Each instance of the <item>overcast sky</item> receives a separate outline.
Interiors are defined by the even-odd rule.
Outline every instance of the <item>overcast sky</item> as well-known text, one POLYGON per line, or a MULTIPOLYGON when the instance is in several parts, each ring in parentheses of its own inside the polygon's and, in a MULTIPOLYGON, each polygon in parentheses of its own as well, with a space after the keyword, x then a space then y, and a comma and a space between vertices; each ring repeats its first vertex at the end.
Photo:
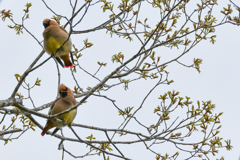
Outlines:
MULTIPOLYGON (((194 57, 203 59, 200 75, 196 70, 183 67, 176 64, 169 66, 170 78, 174 80, 173 84, 169 86, 160 86, 153 94, 153 99, 157 99, 160 94, 173 89, 180 92, 182 96, 190 96, 196 105, 196 100, 211 100, 216 106, 216 113, 222 112, 224 113, 221 119, 222 127, 220 131, 220 136, 231 140, 233 148, 230 152, 221 149, 217 158, 221 155, 226 159, 237 160, 240 154, 239 122, 240 76, 240 65, 239 40, 240 30, 238 26, 227 24, 216 29, 217 41, 213 46, 209 41, 203 41, 184 57, 179 60, 187 64, 191 64, 194 57)), ((16 35, 16 32, 6 26, 12 24, 8 19, 5 22, 0 21, 0 47, 1 45, 0 72, 1 77, 0 81, 2 92, 0 92, 0 100, 8 98, 12 92, 17 83, 13 74, 22 74, 41 51, 41 48, 34 39, 25 32, 23 35, 16 35)), ((97 69, 96 61, 108 62, 108 67, 104 68, 100 74, 100 79, 105 76, 117 66, 116 64, 112 65, 110 61, 110 56, 121 51, 128 57, 127 53, 137 51, 139 46, 134 47, 136 43, 129 44, 129 41, 120 39, 116 37, 112 38, 103 31, 99 31, 90 34, 72 35, 72 42, 81 48, 83 40, 87 38, 95 45, 91 48, 83 52, 83 56, 80 61, 81 65, 90 70, 93 74, 97 69)), ((57 150, 59 140, 53 137, 47 135, 43 137, 40 135, 41 130, 37 128, 35 132, 29 131, 20 138, 4 146, 4 141, 0 146, 1 159, 21 159, 30 160, 34 158, 36 160, 49 159, 60 159, 62 155, 61 151, 57 150)), ((74 122, 89 125, 105 127, 114 128, 120 124, 121 120, 117 119, 118 111, 107 101, 101 101, 96 98, 89 98, 87 103, 78 108, 78 114, 74 122)), ((30 9, 30 19, 26 20, 25 25, 34 36, 41 41, 43 40, 42 35, 44 28, 42 24, 43 19, 52 17, 53 15, 44 5, 42 1, 24 0, 21 1, 7 0, 0 1, 0 10, 6 9, 11 11, 14 15, 14 19, 19 23, 23 14, 24 4, 31 2, 33 6, 30 9)), ((33 84, 37 77, 42 80, 41 86, 33 90, 32 93, 36 107, 51 101, 56 97, 57 77, 56 65, 52 59, 27 77, 27 81, 33 84)), ((117 87, 108 93, 114 99, 120 98, 116 103, 123 108, 137 105, 134 100, 143 98, 149 90, 153 84, 148 84, 140 89, 137 84, 130 84, 129 91, 123 91, 122 86, 117 87), (124 93, 129 99, 119 97, 119 93, 124 93)), ((96 10, 100 9, 100 5, 95 5, 87 11, 89 13, 76 29, 81 30, 91 28, 104 21, 104 16, 98 17, 96 10)), ((63 15, 70 16, 71 12, 68 0, 52 0, 46 2, 58 13, 63 15)), ((61 82, 73 89, 74 84, 69 69, 61 69, 61 82)), ((94 86, 97 82, 82 74, 78 78, 84 90, 89 86, 94 86)), ((81 155, 85 152, 78 152, 86 149, 86 144, 78 145, 79 148, 74 148, 72 143, 64 144, 77 155, 81 155)), ((220 13, 220 9, 230 2, 226 1, 219 1, 219 6, 214 10, 219 20, 223 17, 220 13)), ((85 129, 79 129, 80 137, 86 137, 92 133, 85 129)), ((135 156, 129 156, 135 159, 144 159, 142 155, 138 155, 136 151, 135 156)), ((63 133, 73 135, 66 126, 63 133)), ((42 125, 46 124, 44 119, 38 119, 42 125)), ((42 61, 48 57, 46 53, 41 60, 42 61)), ((233 14, 237 16, 238 12, 234 10, 233 14)), ((26 94, 25 90, 21 89, 22 94, 26 94)), ((94 136, 99 137, 104 137, 102 134, 94 136)), ((31 106, 30 103, 26 103, 26 107, 31 106)), ((73 159, 67 155, 65 159, 73 159)), ((145 149, 142 144, 140 151, 145 149)), ((93 157, 96 159, 102 159, 102 157, 93 157)), ((41 113, 46 113, 49 111, 45 110, 41 113)), ((164 148, 168 151, 172 148, 164 148)), ((151 104, 149 100, 146 104, 151 104)), ((94 159, 90 156, 88 159, 94 159)), ((130 127, 134 127, 134 123, 130 127)))

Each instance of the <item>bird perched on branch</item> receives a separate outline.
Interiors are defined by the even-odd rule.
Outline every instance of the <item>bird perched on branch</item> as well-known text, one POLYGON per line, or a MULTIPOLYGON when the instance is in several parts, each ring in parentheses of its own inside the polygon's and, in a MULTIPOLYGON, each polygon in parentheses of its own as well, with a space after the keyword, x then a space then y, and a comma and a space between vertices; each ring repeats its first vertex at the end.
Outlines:
POLYGON ((46 19, 43 22, 43 27, 44 25, 45 29, 43 33, 44 41, 44 45, 45 51, 55 58, 58 62, 63 68, 73 67, 73 56, 71 52, 72 43, 70 39, 69 35, 66 30, 58 25, 54 20, 46 19), (72 63, 70 60, 69 54, 70 52, 72 63), (63 64, 61 60, 61 58, 64 62, 64 66, 63 64))
MULTIPOLYGON (((57 114, 66 110, 72 107, 77 104, 77 102, 74 97, 73 93, 69 88, 62 84, 59 86, 59 90, 60 98, 56 99, 53 103, 49 111, 49 114, 52 115, 57 114)), ((44 136, 46 132, 50 129, 54 127, 58 127, 53 131, 52 135, 54 135, 59 129, 65 125, 67 125, 71 124, 75 117, 77 112, 77 109, 74 109, 69 112, 59 116, 56 117, 64 122, 62 123, 60 123, 51 119, 47 120, 47 122, 41 134, 43 136, 44 136)))

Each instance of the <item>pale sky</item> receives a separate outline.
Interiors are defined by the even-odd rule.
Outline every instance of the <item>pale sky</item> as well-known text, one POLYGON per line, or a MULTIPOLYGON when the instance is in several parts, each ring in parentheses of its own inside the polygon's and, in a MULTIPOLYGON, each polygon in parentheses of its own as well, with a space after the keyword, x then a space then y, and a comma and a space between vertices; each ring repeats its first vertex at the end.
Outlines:
MULTIPOLYGON (((240 142, 238 125, 240 108, 238 102, 240 98, 239 90, 240 90, 239 80, 240 80, 239 64, 240 54, 238 50, 239 44, 238 34, 240 35, 239 27, 228 24, 216 28, 217 42, 213 45, 208 41, 203 41, 194 48, 184 57, 179 60, 187 65, 192 63, 193 58, 202 58, 203 62, 200 75, 195 69, 182 67, 174 63, 167 68, 170 73, 169 78, 174 80, 173 84, 159 86, 153 93, 151 98, 146 102, 145 109, 151 105, 153 99, 156 101, 160 94, 173 90, 179 91, 182 96, 190 96, 195 105, 197 100, 204 101, 211 100, 216 106, 215 113, 223 112, 221 119, 222 126, 219 136, 226 140, 231 139, 233 148, 230 152, 220 148, 219 155, 213 158, 220 158, 222 155, 225 159, 238 160, 240 153, 240 142)), ((0 60, 1 66, 0 70, 1 80, 0 86, 3 92, 0 92, 0 100, 8 98, 11 94, 17 83, 14 74, 22 74, 28 67, 35 58, 42 50, 35 40, 24 31, 23 35, 16 35, 15 31, 6 26, 12 24, 8 19, 5 22, 0 21, 0 33, 1 56, 0 60)), ((119 65, 111 63, 111 55, 121 52, 126 55, 126 59, 130 57, 127 53, 135 53, 139 47, 139 43, 134 42, 130 44, 128 40, 123 40, 115 36, 112 38, 103 31, 93 32, 89 34, 75 35, 71 37, 73 42, 79 49, 83 46, 83 42, 86 38, 95 45, 93 47, 82 52, 83 56, 80 60, 81 65, 92 73, 96 72, 98 68, 97 61, 104 62, 108 62, 107 67, 102 69, 99 74, 100 80, 119 65)), ((4 146, 2 140, 0 146, 1 159, 23 159, 28 160, 57 159, 61 159, 62 155, 62 151, 57 150, 59 139, 47 135, 43 137, 40 135, 41 130, 37 127, 35 132, 29 131, 18 139, 11 142, 4 146)), ((86 104, 79 106, 77 116, 74 122, 82 124, 108 128, 115 128, 119 126, 122 121, 116 109, 109 101, 94 97, 90 97, 86 104)), ((0 1, 0 10, 6 9, 11 11, 16 22, 20 23, 23 13, 24 5, 31 2, 33 6, 30 9, 30 19, 26 20, 25 25, 36 38, 41 41, 43 40, 42 33, 44 29, 42 25, 43 19, 52 17, 53 15, 44 5, 42 1, 24 0, 20 1, 8 0, 0 1)), ((41 87, 36 87, 31 93, 37 107, 54 100, 56 96, 57 82, 57 76, 56 65, 52 59, 34 72, 33 72, 26 78, 29 83, 33 84, 38 77, 42 80, 41 87)), ((154 84, 149 83, 143 86, 139 86, 138 83, 131 83, 128 91, 124 91, 122 86, 118 86, 107 93, 122 109, 129 106, 138 106, 140 102, 138 100, 144 97, 154 84)), ((82 30, 93 27, 107 19, 107 14, 100 16, 96 10, 100 10, 100 4, 89 8, 88 13, 81 23, 77 26, 77 30, 82 30)), ((144 154, 139 154, 145 151, 145 146, 142 144, 138 146, 133 145, 129 146, 119 146, 127 156, 133 159, 147 159, 148 153, 144 154)), ((49 6, 56 12, 69 17, 71 13, 69 2, 68 0, 46 0, 49 6)), ((89 86, 93 87, 98 82, 81 72, 77 77, 81 87, 85 89, 89 86)), ((74 83, 69 69, 60 68, 61 76, 61 82, 73 89, 74 83)), ((76 143, 69 142, 64 145, 77 156, 86 153, 86 144, 75 145, 76 143)), ((226 1, 218 1, 218 8, 215 9, 217 19, 221 19, 223 15, 219 13, 221 9, 231 2, 226 1)), ((84 138, 90 135, 93 131, 82 128, 78 128, 78 132, 80 137, 84 138)), ((138 115, 148 125, 152 124, 151 119, 145 120, 146 116, 152 114, 152 108, 149 113, 139 112, 138 115)), ((94 132, 94 136, 99 139, 104 138, 105 134, 98 132, 94 132)), ((66 126, 63 133, 73 138, 74 136, 66 126)), ((164 150, 162 154, 164 154, 172 149, 170 145, 158 150, 164 150)), ((135 129, 136 123, 130 123, 128 130, 135 129)), ((39 62, 41 62, 50 56, 45 53, 39 62)), ((168 50, 163 49, 163 58, 168 55, 168 50)), ((65 153, 65 160, 75 159, 65 153)), ((101 157, 95 156, 84 159, 104 159, 101 157)), ((45 119, 36 118, 43 125, 45 125, 45 119)), ((238 16, 238 12, 235 9, 232 15, 238 16)), ((21 88, 20 92, 26 95, 27 92, 21 88)), ((26 102, 25 107, 32 107, 30 103, 26 102)), ((169 54, 173 54, 179 50, 174 49, 169 54)), ((44 110, 41 112, 47 114, 48 110, 44 110)), ((111 160, 119 159, 111 156, 111 160)), ((158 105, 156 102, 153 107, 158 105)))

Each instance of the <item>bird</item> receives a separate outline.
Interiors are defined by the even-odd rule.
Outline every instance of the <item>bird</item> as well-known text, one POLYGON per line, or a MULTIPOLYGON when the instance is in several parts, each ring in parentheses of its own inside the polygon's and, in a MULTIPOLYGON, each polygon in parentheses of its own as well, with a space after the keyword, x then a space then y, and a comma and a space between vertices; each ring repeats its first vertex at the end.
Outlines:
MULTIPOLYGON (((55 100, 51 106, 49 111, 49 115, 53 115, 59 113, 68 109, 72 107, 78 103, 74 97, 73 93, 69 88, 62 84, 59 87, 58 92, 59 90, 60 97, 55 100)), ((48 119, 46 124, 41 134, 43 136, 44 136, 46 132, 52 128, 56 127, 56 129, 52 132, 52 136, 53 135, 62 127, 66 125, 70 125, 73 121, 76 116, 77 112, 77 109, 74 109, 69 112, 59 116, 56 117, 61 120, 62 120, 62 123, 57 122, 52 119, 48 119)))
POLYGON ((67 32, 64 28, 59 26, 58 23, 53 20, 47 19, 46 18, 43 22, 43 27, 44 25, 45 29, 43 32, 44 44, 45 51, 56 59, 60 65, 64 68, 73 67, 73 62, 74 64, 72 52, 71 51, 72 43, 67 32), (70 56, 71 56, 72 63, 71 61, 70 61, 70 56), (61 60, 62 59, 64 63, 64 66, 61 60))

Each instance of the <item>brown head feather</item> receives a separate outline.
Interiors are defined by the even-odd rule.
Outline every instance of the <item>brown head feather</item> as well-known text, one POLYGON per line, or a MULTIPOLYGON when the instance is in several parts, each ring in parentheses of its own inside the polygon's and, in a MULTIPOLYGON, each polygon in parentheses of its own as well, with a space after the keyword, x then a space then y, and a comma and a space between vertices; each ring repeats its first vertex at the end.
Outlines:
MULTIPOLYGON (((61 96, 61 98, 63 94, 60 93, 66 92, 68 96, 69 95, 73 96, 73 94, 71 90, 72 89, 70 89, 64 85, 62 83, 59 87, 59 92, 61 96)), ((65 97, 64 95, 63 97, 65 97)))
POLYGON ((59 92, 62 91, 66 91, 67 89, 68 88, 64 85, 62 83, 59 87, 59 92))
POLYGON ((55 20, 45 19, 43 22, 44 27, 46 28, 51 25, 58 25, 57 22, 53 21, 55 20))

